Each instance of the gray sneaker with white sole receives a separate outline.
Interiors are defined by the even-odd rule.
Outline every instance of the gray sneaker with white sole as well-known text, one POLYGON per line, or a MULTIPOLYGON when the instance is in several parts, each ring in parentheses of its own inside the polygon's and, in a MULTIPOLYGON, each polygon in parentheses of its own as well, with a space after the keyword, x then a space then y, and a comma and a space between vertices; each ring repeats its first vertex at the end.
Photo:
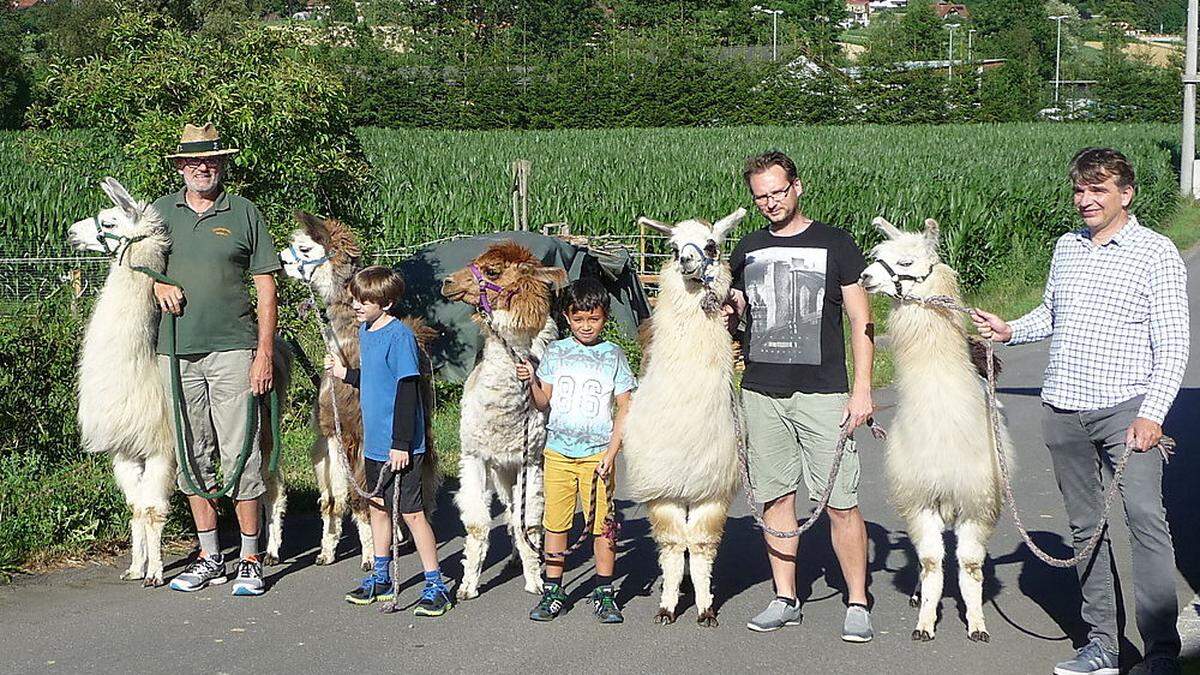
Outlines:
POLYGON ((770 632, 786 626, 792 626, 799 625, 801 621, 801 611, 798 603, 793 605, 777 597, 770 602, 766 609, 750 620, 747 624, 748 629, 758 632, 770 632))
POLYGON ((847 642, 862 643, 871 641, 874 636, 870 612, 864 605, 854 604, 847 607, 842 634, 842 639, 847 642))
POLYGON ((187 568, 170 582, 169 587, 174 590, 186 592, 198 591, 209 585, 218 585, 227 582, 225 562, 222 557, 197 557, 187 568))
POLYGON ((1098 639, 1094 639, 1086 645, 1078 650, 1075 657, 1066 661, 1058 663, 1053 670, 1054 675, 1119 675, 1118 654, 1105 649, 1098 639))

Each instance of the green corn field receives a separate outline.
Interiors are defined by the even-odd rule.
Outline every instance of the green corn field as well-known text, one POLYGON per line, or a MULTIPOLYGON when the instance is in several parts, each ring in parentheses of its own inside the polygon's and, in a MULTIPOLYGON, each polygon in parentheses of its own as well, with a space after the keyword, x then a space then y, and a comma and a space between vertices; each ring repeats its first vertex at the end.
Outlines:
MULTIPOLYGON (((368 189, 358 200, 349 220, 369 235, 368 247, 375 251, 399 249, 446 236, 511 229, 509 164, 518 158, 532 161, 528 223, 567 222, 575 235, 633 234, 639 214, 670 222, 694 216, 713 220, 741 206, 752 207, 740 174, 743 157, 770 148, 783 149, 797 161, 805 188, 802 205, 808 215, 848 228, 865 247, 878 239, 868 223, 878 214, 911 229, 930 216, 942 224, 944 256, 972 284, 984 278, 989 267, 1013 253, 1046 252, 1051 241, 1076 223, 1065 173, 1069 158, 1087 145, 1112 145, 1130 156, 1138 173, 1139 191, 1134 210, 1151 225, 1167 215, 1175 203, 1176 176, 1171 157, 1179 139, 1172 125, 1011 124, 946 126, 576 130, 533 132, 453 132, 365 129, 358 132, 372 174, 368 189)), ((89 133, 47 135, 36 132, 0 132, 0 192, 1 258, 59 254, 66 225, 108 204, 96 185, 102 175, 125 175, 120 149, 89 133)), ((763 225, 757 214, 742 224, 742 232, 763 225)), ((290 223, 272 223, 277 234, 287 231, 290 223)))

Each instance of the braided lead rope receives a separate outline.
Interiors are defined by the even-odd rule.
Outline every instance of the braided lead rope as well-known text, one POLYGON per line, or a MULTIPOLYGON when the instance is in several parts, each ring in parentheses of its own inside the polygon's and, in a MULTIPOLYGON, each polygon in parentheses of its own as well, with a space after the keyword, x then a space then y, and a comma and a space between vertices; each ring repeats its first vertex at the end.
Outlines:
MULTIPOLYGON (((1012 485, 1008 460, 999 442, 1001 432, 994 360, 994 344, 989 338, 985 343, 985 356, 987 372, 987 410, 991 445, 995 452, 1002 481, 1003 493, 1018 532, 1032 553, 1040 560, 1049 565, 1060 568, 1073 567, 1088 559, 1106 531, 1112 505, 1116 498, 1128 461, 1134 450, 1127 446, 1114 466, 1113 475, 1105 492, 1100 522, 1095 531, 1083 547, 1073 557, 1066 559, 1055 558, 1037 546, 1033 541, 1019 514, 1012 485)), ((904 296, 897 298, 902 302, 946 309, 970 315, 972 310, 956 302, 948 296, 938 295, 928 297, 904 296)), ((1176 441, 1164 435, 1155 446, 1167 463, 1174 450, 1176 441)))
MULTIPOLYGON (((852 434, 848 422, 842 425, 834 453, 834 457, 826 485, 815 508, 803 524, 792 530, 778 530, 767 525, 758 510, 749 476, 747 450, 736 398, 732 398, 733 415, 740 471, 746 503, 755 522, 765 533, 778 538, 797 538, 812 527, 826 508, 835 484, 845 452, 846 445, 852 434)), ((885 438, 886 432, 872 418, 867 423, 872 435, 879 440, 885 438)))

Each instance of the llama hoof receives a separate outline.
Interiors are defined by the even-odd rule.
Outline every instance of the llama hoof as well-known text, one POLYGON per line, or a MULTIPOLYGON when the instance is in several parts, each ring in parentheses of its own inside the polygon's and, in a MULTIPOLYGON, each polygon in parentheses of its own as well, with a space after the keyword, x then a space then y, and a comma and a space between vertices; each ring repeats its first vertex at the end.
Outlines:
POLYGON ((143 579, 144 576, 141 571, 136 571, 132 569, 128 569, 120 575, 120 579, 126 581, 134 581, 143 579))
POLYGON ((528 593, 540 596, 544 589, 542 581, 539 579, 527 579, 524 589, 528 593))
POLYGON ((469 600, 477 598, 479 595, 478 591, 475 587, 460 586, 456 591, 456 597, 460 600, 469 600))
POLYGON ((659 625, 668 625, 672 624, 676 621, 676 617, 675 613, 664 608, 660 608, 660 609, 654 618, 654 622, 659 625))
POLYGON ((334 555, 331 553, 328 554, 323 552, 319 554, 314 561, 316 565, 320 565, 322 566, 332 564, 334 561, 334 555))
POLYGON ((269 553, 264 556, 262 561, 264 566, 274 566, 280 564, 279 556, 269 553))
POLYGON ((142 588, 154 588, 162 586, 164 582, 161 574, 148 576, 142 581, 142 588))
POLYGON ((697 622, 699 626, 709 628, 714 628, 719 626, 716 613, 712 608, 708 608, 699 614, 697 618, 697 622))
POLYGON ((969 633, 969 640, 976 642, 990 643, 990 634, 984 630, 980 630, 978 631, 973 631, 969 633))
POLYGON ((916 608, 920 606, 920 596, 916 594, 909 597, 909 603, 910 607, 916 608))
POLYGON ((362 560, 360 564, 360 569, 364 572, 373 571, 374 567, 373 562, 374 561, 362 560))
POLYGON ((913 641, 927 642, 934 640, 934 634, 928 631, 919 629, 913 631, 912 636, 913 641))

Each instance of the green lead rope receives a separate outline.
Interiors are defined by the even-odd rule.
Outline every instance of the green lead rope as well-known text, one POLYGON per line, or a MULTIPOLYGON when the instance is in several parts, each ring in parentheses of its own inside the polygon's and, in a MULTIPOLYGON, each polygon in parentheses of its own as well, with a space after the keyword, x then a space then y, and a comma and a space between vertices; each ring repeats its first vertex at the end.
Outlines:
MULTIPOLYGON (((247 405, 247 430, 233 473, 228 481, 221 489, 211 492, 201 489, 185 450, 186 418, 182 411, 183 396, 178 355, 176 354, 175 315, 171 314, 165 328, 165 336, 169 351, 171 384, 175 425, 176 455, 178 464, 187 487, 196 495, 206 499, 217 499, 228 495, 240 481, 253 448, 259 425, 258 407, 262 400, 262 395, 253 395, 247 405)), ((273 387, 270 392, 270 407, 272 442, 272 455, 269 461, 268 471, 273 474, 277 472, 281 451, 279 397, 278 390, 273 387)), ((131 266, 132 270, 140 272, 161 283, 181 288, 180 284, 166 275, 142 266, 131 266)))

